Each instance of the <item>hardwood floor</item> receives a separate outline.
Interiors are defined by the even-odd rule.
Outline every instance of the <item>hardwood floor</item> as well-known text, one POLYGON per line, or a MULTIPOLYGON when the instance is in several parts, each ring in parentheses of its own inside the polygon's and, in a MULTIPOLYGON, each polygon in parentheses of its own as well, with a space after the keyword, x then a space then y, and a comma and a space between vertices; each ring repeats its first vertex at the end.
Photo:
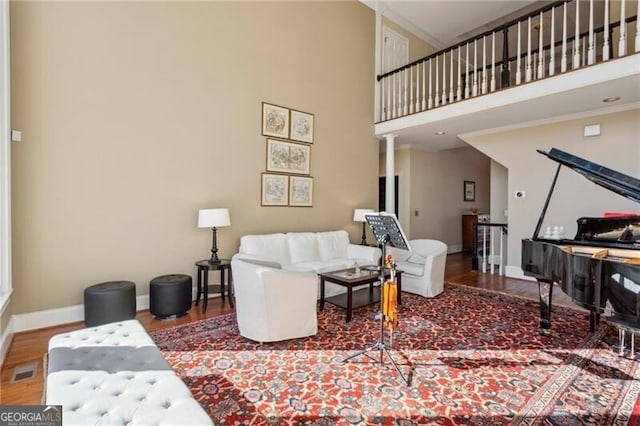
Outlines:
MULTIPOLYGON (((53 335, 82 328, 84 328, 84 322, 76 323, 19 333, 15 335, 12 342, 1 372, 0 393, 0 405, 20 405, 41 404, 43 381, 43 358, 47 350, 48 341, 53 335), (16 366, 32 362, 37 363, 38 367, 35 377, 15 383, 11 383, 12 374, 16 366)), ((537 286, 535 282, 518 280, 490 274, 472 271, 470 255, 459 253, 448 255, 445 276, 445 281, 536 299, 538 298, 537 286)), ((148 310, 139 312, 136 317, 148 331, 186 323, 201 319, 213 317, 232 311, 228 304, 222 305, 220 298, 211 298, 209 302, 206 314, 202 314, 200 305, 192 308, 188 314, 176 319, 162 320, 154 318, 148 310)), ((554 295, 554 304, 571 304, 570 299, 560 291, 556 291, 554 295)))

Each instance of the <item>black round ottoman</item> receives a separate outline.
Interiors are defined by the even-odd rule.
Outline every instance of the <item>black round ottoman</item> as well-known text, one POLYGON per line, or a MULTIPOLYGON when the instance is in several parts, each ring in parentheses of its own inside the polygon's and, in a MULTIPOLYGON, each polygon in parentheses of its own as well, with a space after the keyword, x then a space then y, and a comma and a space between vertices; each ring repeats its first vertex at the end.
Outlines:
POLYGON ((156 277, 151 280, 149 293, 150 301, 150 311, 152 315, 162 318, 166 318, 174 315, 181 316, 187 313, 191 307, 192 297, 192 276, 181 274, 170 274, 156 277))
POLYGON ((135 283, 128 281, 110 281, 92 285, 84 290, 84 317, 86 326, 90 327, 123 320, 134 319, 136 314, 136 298, 135 283))

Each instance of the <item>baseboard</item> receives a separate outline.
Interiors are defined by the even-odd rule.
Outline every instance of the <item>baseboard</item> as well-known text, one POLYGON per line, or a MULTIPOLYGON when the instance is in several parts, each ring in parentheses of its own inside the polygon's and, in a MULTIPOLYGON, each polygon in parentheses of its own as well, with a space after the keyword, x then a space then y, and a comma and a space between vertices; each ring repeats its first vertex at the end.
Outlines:
POLYGON ((531 281, 535 281, 535 278, 527 276, 525 276, 521 267, 515 266, 506 266, 505 270, 505 274, 507 277, 524 280, 531 281))
MULTIPOLYGON (((84 304, 66 307, 15 315, 12 316, 13 328, 14 333, 49 327, 70 323, 84 321, 84 304)), ((136 297, 136 309, 139 311, 149 309, 149 296, 147 294, 136 297)))
POLYGON ((462 252, 462 245, 460 244, 458 245, 449 245, 447 248, 447 253, 450 254, 462 252))

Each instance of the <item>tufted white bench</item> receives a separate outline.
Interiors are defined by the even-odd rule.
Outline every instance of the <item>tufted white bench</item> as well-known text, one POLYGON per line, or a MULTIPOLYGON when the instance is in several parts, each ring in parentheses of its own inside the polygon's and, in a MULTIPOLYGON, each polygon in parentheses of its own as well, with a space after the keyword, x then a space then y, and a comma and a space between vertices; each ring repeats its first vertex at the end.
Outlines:
POLYGON ((46 390, 46 405, 63 405, 63 423, 83 425, 91 424, 118 425, 138 424, 171 425, 213 425, 212 421, 202 407, 194 400, 190 391, 169 365, 142 325, 136 320, 127 320, 52 336, 49 342, 46 390))

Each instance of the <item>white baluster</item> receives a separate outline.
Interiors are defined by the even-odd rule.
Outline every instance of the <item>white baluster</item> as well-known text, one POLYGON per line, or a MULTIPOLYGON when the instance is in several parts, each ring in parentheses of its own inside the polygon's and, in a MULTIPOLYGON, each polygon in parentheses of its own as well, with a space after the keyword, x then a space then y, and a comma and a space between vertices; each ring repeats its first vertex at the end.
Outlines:
POLYGON ((464 97, 465 99, 469 98, 469 89, 470 85, 469 74, 469 42, 467 42, 465 68, 466 75, 465 82, 465 86, 464 97))
POLYGON ((388 80, 386 81, 387 89, 387 111, 386 113, 387 119, 391 119, 392 115, 392 100, 391 96, 392 82, 392 76, 388 76, 384 79, 388 80))
POLYGON ((530 82, 532 79, 532 65, 531 60, 532 62, 531 43, 531 17, 529 17, 528 20, 527 46, 527 57, 525 75, 525 82, 530 82))
POLYGON ((627 46, 626 25, 625 18, 626 20, 626 0, 621 0, 620 28, 619 40, 618 47, 618 58, 626 55, 627 46))
MULTIPOLYGON (((610 59, 610 51, 609 28, 610 19, 609 6, 609 0, 605 0, 604 5, 605 9, 604 10, 604 38, 602 52, 602 61, 606 61, 610 59)), ((640 1, 638 4, 640 8, 640 1)))
POLYGON ((567 4, 566 1, 563 5, 563 31, 562 42, 561 63, 561 73, 566 72, 567 68, 567 4))
POLYGON ((580 51, 579 28, 579 0, 575 0, 576 8, 575 17, 576 15, 575 24, 574 47, 574 52, 573 61, 572 65, 574 70, 580 66, 580 51))
POLYGON ((429 109, 433 108, 433 104, 432 87, 432 59, 429 59, 429 90, 428 105, 428 109, 429 109))
POLYGON ((519 20, 517 27, 517 47, 516 70, 516 85, 522 84, 521 83, 522 79, 521 64, 521 35, 520 24, 521 22, 519 20))
POLYGON ((474 52, 473 73, 473 81, 472 92, 472 96, 477 96, 478 92, 478 88, 477 67, 477 40, 474 40, 474 52))
POLYGON ((447 86, 446 62, 446 53, 443 53, 442 66, 442 98, 442 105, 446 105, 447 103, 447 90, 446 86, 447 86))
POLYGON ((581 65, 582 67, 586 66, 587 58, 587 43, 585 37, 580 38, 582 42, 581 47, 582 45, 581 61, 581 65))
POLYGON ((419 87, 419 78, 420 72, 419 74, 420 67, 420 63, 419 63, 415 65, 416 69, 416 73, 415 86, 416 90, 415 91, 415 112, 419 112, 420 108, 419 87))
POLYGON ((451 50, 450 53, 450 83, 449 88, 450 86, 449 97, 449 102, 452 103, 455 101, 454 96, 454 83, 453 79, 454 59, 453 50, 451 50))
POLYGON ((483 36, 483 40, 482 49, 483 49, 482 56, 483 61, 482 70, 482 74, 481 91, 482 95, 487 93, 487 81, 486 54, 486 36, 483 36))
POLYGON ((486 226, 482 226, 483 233, 482 256, 482 272, 486 274, 487 267, 486 269, 487 263, 487 238, 486 234, 487 234, 486 230, 486 226))
POLYGON ((504 275, 504 264, 503 260, 504 256, 503 251, 503 246, 504 234, 502 226, 500 229, 500 247, 499 268, 499 275, 504 275))
POLYGON ((539 49, 538 62, 537 79, 540 79, 544 77, 544 56, 543 33, 543 14, 541 11, 540 15, 539 32, 539 49))
POLYGON ((381 99, 380 100, 380 106, 381 104, 380 113, 380 121, 385 121, 386 119, 386 114, 385 93, 385 84, 386 82, 384 78, 379 81, 381 99))
POLYGON ((403 115, 408 115, 408 107, 410 102, 409 99, 409 93, 408 89, 409 79, 408 75, 407 75, 410 70, 410 68, 402 71, 404 84, 403 99, 403 115))
POLYGON ((549 72, 549 76, 553 76, 555 73, 555 8, 551 8, 551 20, 550 43, 550 51, 549 72))
POLYGON ((595 50, 594 27, 594 0, 590 0, 589 17, 589 29, 588 40, 587 63, 588 65, 592 65, 595 60, 595 50))
POLYGON ((427 108, 426 99, 426 62, 422 61, 422 75, 423 79, 422 84, 422 101, 421 110, 423 111, 427 108))
POLYGON ((398 84, 397 89, 397 93, 396 116, 397 117, 401 116, 402 108, 401 104, 402 82, 402 76, 401 72, 397 72, 396 75, 396 79, 398 84))
POLYGON ((462 89, 461 84, 462 86, 461 79, 461 51, 462 45, 458 46, 458 73, 457 71, 458 76, 457 83, 458 81, 457 88, 457 101, 460 101, 462 98, 462 89))
POLYGON ((440 103, 439 98, 439 80, 438 73, 439 71, 438 56, 436 56, 435 69, 435 94, 434 101, 435 107, 439 106, 440 103))
POLYGON ((495 56, 495 32, 493 32, 492 35, 492 52, 491 67, 491 71, 490 92, 494 92, 496 88, 495 64, 496 61, 495 56))
POLYGON ((409 108, 409 113, 413 113, 414 111, 414 104, 413 95, 414 93, 412 85, 413 85, 413 73, 412 71, 413 67, 408 68, 409 73, 409 77, 408 75, 409 81, 409 105, 408 110, 409 108))

